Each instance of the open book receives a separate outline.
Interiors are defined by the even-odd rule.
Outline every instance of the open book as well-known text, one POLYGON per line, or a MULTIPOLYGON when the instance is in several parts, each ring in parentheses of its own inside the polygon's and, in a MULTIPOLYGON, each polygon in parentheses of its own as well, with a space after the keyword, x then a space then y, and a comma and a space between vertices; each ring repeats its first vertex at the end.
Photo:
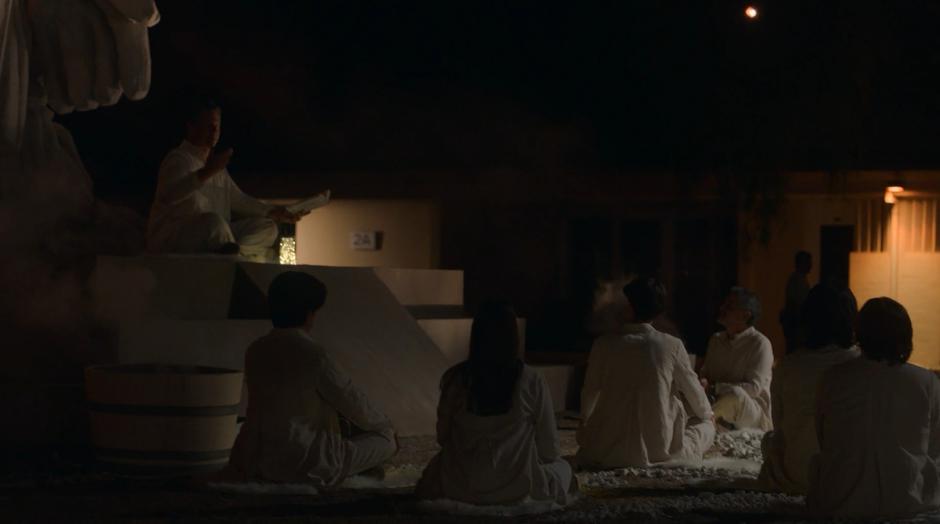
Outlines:
POLYGON ((296 214, 302 212, 308 212, 325 205, 329 202, 331 193, 329 189, 312 197, 298 201, 293 204, 286 206, 286 210, 292 214, 296 214))

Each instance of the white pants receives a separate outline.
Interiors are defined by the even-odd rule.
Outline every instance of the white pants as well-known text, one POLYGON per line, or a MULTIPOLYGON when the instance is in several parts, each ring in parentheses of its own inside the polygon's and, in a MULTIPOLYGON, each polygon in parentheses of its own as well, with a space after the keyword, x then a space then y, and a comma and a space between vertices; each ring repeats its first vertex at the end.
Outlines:
POLYGON ((736 429, 762 429, 763 411, 759 403, 738 386, 731 386, 718 399, 712 407, 716 418, 720 418, 734 425, 736 429))
MULTIPOLYGON (((546 487, 546 493, 529 493, 530 497, 535 496, 540 499, 549 497, 562 506, 568 504, 577 492, 577 484, 572 482, 574 474, 570 463, 562 458, 553 462, 540 464, 539 467, 546 476, 548 483, 546 487)), ((484 500, 468 500, 468 495, 472 496, 477 493, 463 493, 457 494, 445 492, 444 486, 445 482, 441 453, 433 457, 424 470, 415 488, 415 495, 420 499, 431 500, 448 498, 476 504, 486 505, 491 503, 484 500)), ((494 492, 484 492, 484 495, 494 496, 494 492)))
POLYGON ((393 432, 367 432, 347 438, 335 432, 313 429, 300 424, 292 427, 290 437, 280 442, 265 445, 259 432, 248 429, 243 425, 233 447, 228 465, 218 480, 229 482, 261 481, 266 482, 310 482, 319 488, 339 485, 347 477, 361 473, 381 464, 393 456, 397 450, 393 432))
POLYGON ((343 460, 344 477, 355 475, 380 465, 395 455, 397 450, 394 439, 380 433, 365 433, 346 439, 346 453, 343 460))
POLYGON ((683 433, 683 449, 679 458, 683 460, 700 460, 713 444, 715 435, 715 424, 710 420, 690 419, 683 433))
POLYGON ((232 243, 239 245, 243 254, 253 254, 271 247, 277 239, 278 231, 276 223, 271 219, 260 217, 245 218, 229 222, 216 213, 203 213, 187 219, 177 226, 173 233, 168 235, 156 247, 158 251, 174 253, 198 253, 215 252, 224 245, 232 243))

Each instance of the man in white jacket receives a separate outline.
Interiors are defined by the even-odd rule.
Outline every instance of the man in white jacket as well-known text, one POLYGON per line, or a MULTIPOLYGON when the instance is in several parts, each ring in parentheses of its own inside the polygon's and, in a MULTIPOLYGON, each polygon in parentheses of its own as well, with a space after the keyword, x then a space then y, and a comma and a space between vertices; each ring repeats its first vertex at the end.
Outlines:
POLYGON ((283 206, 272 206, 243 193, 228 174, 227 165, 233 154, 231 147, 220 151, 215 148, 220 137, 221 109, 212 99, 195 99, 188 110, 185 137, 180 145, 168 153, 161 164, 156 192, 148 225, 148 248, 153 252, 241 254, 259 258, 276 240, 278 235, 277 222, 295 223, 302 215, 290 214, 283 206))
POLYGON ((681 341, 652 327, 649 323, 664 311, 665 289, 653 278, 638 278, 623 287, 627 300, 624 334, 605 336, 597 339, 591 351, 581 399, 583 424, 577 435, 580 448, 577 455, 578 465, 593 469, 641 466, 678 459, 700 459, 712 444, 715 432, 710 404, 691 366, 689 357, 681 341))
POLYGON ((772 428, 770 389, 774 357, 770 340, 754 327, 761 310, 760 302, 752 292, 740 287, 734 287, 721 305, 718 321, 726 329, 713 335, 709 341, 701 374, 703 385, 716 399, 712 406, 718 423, 734 429, 757 429, 768 430, 772 428))
POLYGON ((234 446, 224 478, 245 481, 308 482, 320 487, 336 486, 345 478, 378 467, 397 452, 397 439, 390 420, 375 407, 336 364, 325 349, 314 343, 310 335, 316 313, 325 302, 326 288, 318 279, 305 273, 285 272, 275 278, 269 289, 268 299, 274 330, 249 346, 245 358, 245 372, 248 395, 248 413, 234 446))

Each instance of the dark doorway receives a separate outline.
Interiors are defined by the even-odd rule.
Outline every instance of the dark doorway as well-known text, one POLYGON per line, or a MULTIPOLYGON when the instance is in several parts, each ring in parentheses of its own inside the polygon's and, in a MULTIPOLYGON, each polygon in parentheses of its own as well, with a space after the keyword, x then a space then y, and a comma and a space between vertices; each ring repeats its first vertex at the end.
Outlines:
POLYGON ((620 280, 635 274, 661 274, 663 241, 661 222, 654 220, 621 220, 614 217, 586 217, 574 219, 569 222, 567 244, 568 269, 565 302, 558 304, 541 319, 533 319, 527 332, 527 344, 536 344, 541 349, 550 349, 558 351, 587 351, 591 346, 594 336, 588 326, 594 306, 595 293, 600 283, 620 280))
POLYGON ((540 351, 570 352, 586 352, 590 347, 593 340, 585 327, 592 307, 594 292, 598 280, 610 278, 615 253, 613 239, 616 224, 613 219, 605 217, 576 218, 568 223, 567 252, 567 273, 564 277, 564 292, 557 300, 545 304, 541 312, 527 321, 526 348, 540 351))
POLYGON ((849 266, 850 252, 854 249, 855 227, 851 225, 828 225, 820 227, 820 259, 819 263, 820 275, 819 283, 828 283, 842 287, 847 287, 849 282, 849 266))
POLYGON ((715 217, 708 219, 685 219, 676 222, 675 253, 676 271, 672 313, 678 325, 679 331, 688 351, 699 356, 704 355, 709 337, 719 328, 716 323, 718 308, 728 290, 737 280, 737 224, 734 217, 715 217))

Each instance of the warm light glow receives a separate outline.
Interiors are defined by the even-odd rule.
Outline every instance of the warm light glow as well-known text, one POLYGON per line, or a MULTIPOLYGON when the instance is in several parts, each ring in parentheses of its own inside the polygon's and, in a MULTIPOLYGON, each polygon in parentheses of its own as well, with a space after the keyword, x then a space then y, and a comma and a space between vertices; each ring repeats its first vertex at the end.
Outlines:
POLYGON ((283 237, 280 239, 279 250, 279 263, 287 265, 296 265, 296 241, 295 237, 283 237))
POLYGON ((758 10, 753 6, 747 6, 745 10, 745 14, 748 18, 752 19, 756 19, 758 15, 758 10))
POLYGON ((891 191, 890 187, 885 193, 884 196, 884 202, 887 204, 895 204, 897 200, 895 194, 896 192, 891 191))
POLYGON ((886 188, 886 191, 890 193, 900 193, 904 191, 904 187, 899 185, 891 185, 886 188))

